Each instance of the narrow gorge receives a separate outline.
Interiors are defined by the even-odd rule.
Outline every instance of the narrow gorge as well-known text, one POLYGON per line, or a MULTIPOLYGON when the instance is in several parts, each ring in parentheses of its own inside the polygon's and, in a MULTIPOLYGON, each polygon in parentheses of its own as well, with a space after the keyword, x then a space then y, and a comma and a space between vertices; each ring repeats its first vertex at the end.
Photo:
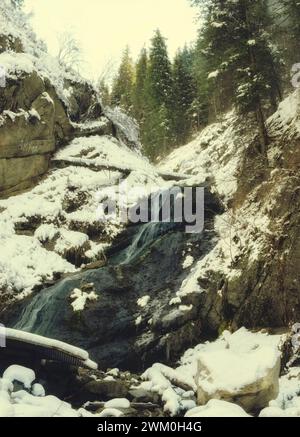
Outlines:
POLYGON ((5 1, 6 7, 0 6, 0 65, 5 73, 5 85, 0 88, 0 321, 7 329, 7 347, 0 348, 0 394, 6 390, 5 381, 18 381, 20 391, 9 391, 9 403, 0 396, 0 416, 18 415, 17 404, 33 415, 54 415, 58 404, 34 403, 27 396, 36 396, 30 388, 32 383, 64 402, 57 416, 115 416, 158 416, 201 417, 211 410, 222 415, 250 416, 289 415, 300 415, 300 386, 299 349, 292 347, 300 317, 300 89, 288 91, 266 123, 270 141, 266 155, 262 154, 254 115, 241 116, 232 108, 196 134, 191 142, 174 150, 155 164, 144 156, 136 122, 119 109, 104 106, 96 86, 73 71, 63 70, 24 20, 24 16, 5 1), (200 233, 185 233, 184 222, 126 223, 118 219, 100 220, 96 213, 100 201, 118 198, 122 186, 132 190, 126 209, 136 207, 141 200, 134 187, 143 187, 146 196, 176 187, 204 187, 204 230, 200 233), (9 366, 35 370, 35 376, 9 374, 9 366), (223 377, 219 366, 223 362, 237 374, 223 377), (246 360, 245 371, 238 375, 246 360))

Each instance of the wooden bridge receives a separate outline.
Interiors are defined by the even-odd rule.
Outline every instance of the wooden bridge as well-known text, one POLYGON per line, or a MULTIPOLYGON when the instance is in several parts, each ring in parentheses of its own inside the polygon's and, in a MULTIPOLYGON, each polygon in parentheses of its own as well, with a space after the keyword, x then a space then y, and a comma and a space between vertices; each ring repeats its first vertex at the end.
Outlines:
POLYGON ((83 367, 91 369, 97 369, 97 364, 89 359, 89 355, 86 351, 63 342, 23 331, 7 328, 2 328, 0 333, 2 340, 0 350, 0 360, 1 368, 3 363, 16 364, 27 364, 31 362, 35 362, 44 360, 57 362, 79 367, 83 367))

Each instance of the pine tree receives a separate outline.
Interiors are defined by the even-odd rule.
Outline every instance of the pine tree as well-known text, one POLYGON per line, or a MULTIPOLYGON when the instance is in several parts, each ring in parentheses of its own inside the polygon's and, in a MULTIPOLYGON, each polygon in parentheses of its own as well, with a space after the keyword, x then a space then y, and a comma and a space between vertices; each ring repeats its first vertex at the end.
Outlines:
POLYGON ((147 79, 148 59, 147 51, 144 47, 141 52, 138 60, 135 67, 135 81, 133 89, 133 113, 136 119, 140 124, 141 128, 145 119, 147 108, 147 88, 146 83, 147 79))
POLYGON ((195 97, 195 85, 192 73, 192 55, 189 49, 185 46, 183 50, 178 50, 174 60, 173 67, 173 100, 174 104, 172 112, 173 118, 173 129, 177 145, 178 144, 184 144, 188 139, 192 129, 193 119, 193 104, 195 97))
POLYGON ((100 95, 101 96, 101 100, 104 107, 107 106, 109 106, 111 103, 111 99, 109 86, 106 84, 105 79, 101 79, 98 86, 100 95))
MULTIPOLYGON (((275 105, 276 99, 281 97, 280 92, 278 66, 278 61, 269 42, 270 37, 267 31, 271 23, 266 0, 210 0, 206 13, 206 22, 201 33, 202 52, 206 61, 205 67, 208 73, 207 79, 211 82, 210 89, 214 86, 213 99, 216 113, 221 109, 224 101, 235 104, 241 113, 255 112, 259 133, 259 137, 262 150, 265 151, 268 141, 264 113, 264 102, 270 101, 275 105)), ((200 0, 195 0, 194 3, 204 3, 200 0)))
POLYGON ((279 26, 285 26, 287 33, 287 35, 290 40, 292 44, 291 49, 292 55, 294 56, 295 51, 299 52, 300 44, 300 4, 299 0, 281 0, 279 4, 274 5, 275 13, 277 13, 277 21, 279 26))
POLYGON ((157 29, 151 43, 149 64, 148 81, 150 95, 156 104, 159 105, 165 104, 167 107, 171 105, 172 95, 172 67, 169 58, 165 38, 161 34, 157 29))
POLYGON ((218 115, 232 106, 233 102, 234 87, 233 80, 234 68, 230 69, 230 53, 234 44, 234 37, 231 33, 232 18, 229 10, 227 0, 213 0, 206 2, 199 0, 192 0, 193 3, 199 5, 201 9, 201 17, 206 19, 200 29, 195 51, 195 60, 194 65, 197 84, 198 99, 195 103, 199 105, 200 117, 201 121, 206 121, 210 122, 215 121, 218 115))
POLYGON ((111 97, 111 101, 114 106, 119 106, 127 112, 130 113, 132 110, 132 97, 133 93, 134 73, 134 69, 132 59, 131 59, 129 47, 126 47, 121 62, 118 73, 113 82, 111 97))
POLYGON ((172 84, 172 67, 169 58, 165 40, 158 29, 151 41, 149 60, 146 83, 147 107, 147 114, 142 135, 145 147, 152 157, 166 153, 172 141, 172 127, 171 122, 172 118, 171 114, 173 101, 172 84))

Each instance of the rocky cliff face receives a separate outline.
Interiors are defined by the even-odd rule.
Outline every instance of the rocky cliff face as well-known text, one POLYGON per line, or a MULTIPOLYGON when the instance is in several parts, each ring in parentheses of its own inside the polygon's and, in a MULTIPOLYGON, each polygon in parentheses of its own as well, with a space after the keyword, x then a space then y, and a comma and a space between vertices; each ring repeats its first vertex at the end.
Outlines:
MULTIPOLYGON (((0 201, 1 237, 2 250, 0 257, 1 316, 4 321, 19 328, 62 339, 86 348, 103 366, 114 365, 125 367, 145 366, 157 359, 173 362, 184 349, 227 328, 248 327, 282 328, 300 319, 299 282, 299 156, 299 91, 291 94, 268 121, 270 143, 267 156, 262 155, 257 144, 257 133, 252 119, 240 119, 231 111, 222 120, 205 128, 193 142, 174 152, 155 169, 140 153, 136 126, 123 114, 110 110, 104 114, 96 92, 90 84, 62 69, 49 57, 40 43, 32 38, 30 30, 20 31, 11 17, 5 17, 7 25, 1 39, 0 63, 6 70, 6 86, 0 89, 0 193, 7 198, 0 201), (192 186, 207 185, 205 207, 206 221, 204 234, 191 237, 184 234, 180 226, 157 224, 130 226, 118 220, 103 223, 96 218, 97 200, 118 197, 120 189, 119 181, 132 188, 142 185, 148 196, 153 189, 167 188, 175 184, 174 180, 167 182, 160 176, 173 173, 186 175, 182 185, 192 186), (74 311, 76 296, 82 298, 86 305, 74 311), (31 190, 19 192, 32 185, 31 190)), ((131 205, 138 201, 137 196, 131 199, 131 205)))
POLYGON ((0 196, 4 197, 32 185, 48 170, 51 156, 55 150, 71 141, 75 136, 97 134, 108 134, 123 135, 123 141, 130 141, 132 146, 136 147, 132 139, 127 137, 118 124, 114 128, 112 123, 106 118, 104 123, 104 116, 98 96, 93 86, 74 72, 68 71, 53 58, 48 53, 42 42, 37 39, 28 26, 26 19, 20 11, 16 11, 9 2, 5 0, 0 9, 0 22, 1 26, 0 45, 0 59, 1 75, 0 100, 0 196), (80 123, 90 121, 100 120, 102 116, 102 122, 100 126, 90 126, 86 132, 82 132, 80 123))
POLYGON ((201 311, 201 317, 205 325, 217 331, 225 326, 233 327, 246 326, 251 328, 264 327, 283 327, 300 319, 299 234, 299 204, 300 183, 299 174, 300 132, 299 128, 300 106, 299 91, 295 91, 281 103, 277 111, 268 121, 268 129, 270 140, 267 157, 261 154, 257 145, 255 129, 251 125, 251 120, 237 120, 233 114, 228 114, 223 121, 205 129, 194 142, 174 152, 161 166, 193 175, 191 179, 209 177, 217 194, 223 197, 226 212, 216 219, 215 226, 219 241, 214 250, 191 270, 191 274, 201 287, 206 302, 201 311))

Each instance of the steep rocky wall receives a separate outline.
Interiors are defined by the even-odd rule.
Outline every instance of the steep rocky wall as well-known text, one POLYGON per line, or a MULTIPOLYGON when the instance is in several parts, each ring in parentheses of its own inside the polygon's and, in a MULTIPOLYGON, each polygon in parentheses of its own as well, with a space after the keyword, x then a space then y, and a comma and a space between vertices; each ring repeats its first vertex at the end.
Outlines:
MULTIPOLYGON (((56 102, 51 98, 49 92, 53 94, 50 84, 43 80, 35 71, 28 74, 22 73, 14 78, 5 77, 5 82, 0 88, 0 191, 0 195, 7 194, 14 190, 24 188, 48 169, 49 155, 54 150, 56 142, 55 135, 55 127, 56 123, 63 124, 66 130, 72 130, 65 112, 63 121, 62 114, 59 110, 60 102, 56 98, 56 102)), ((0 35, 0 53, 23 53, 23 47, 19 38, 15 38, 11 35, 0 35)))
POLYGON ((294 91, 280 105, 276 113, 268 119, 267 127, 270 140, 267 157, 260 153, 257 141, 255 126, 250 120, 236 120, 232 113, 227 114, 224 120, 208 127, 191 143, 172 153, 161 165, 162 169, 168 168, 174 171, 190 174, 193 181, 206 177, 211 180, 215 191, 223 197, 226 212, 215 223, 215 230, 218 235, 218 244, 205 259, 192 267, 189 278, 201 287, 201 303, 198 316, 202 322, 204 331, 220 332, 225 328, 235 329, 242 326, 253 328, 283 328, 300 320, 300 173, 300 98, 299 91, 294 91))
MULTIPOLYGON (((299 130, 300 104, 300 96, 296 93, 282 104, 278 112, 269 120, 268 129, 273 141, 270 145, 268 155, 268 161, 263 161, 261 156, 250 143, 243 160, 240 172, 240 181, 235 198, 236 208, 239 208, 240 199, 249 197, 259 204, 260 210, 264 212, 269 221, 268 233, 265 243, 255 261, 246 263, 245 257, 241 257, 238 264, 243 270, 243 276, 234 281, 229 281, 224 296, 224 304, 227 312, 233 319, 234 325, 253 327, 266 326, 279 327, 298 322, 300 318, 300 171, 300 134, 299 130)), ((258 227, 256 238, 258 238, 260 231, 258 227)))
POLYGON ((138 128, 132 120, 120 111, 111 111, 104 115, 98 93, 91 84, 79 78, 66 76, 62 76, 58 82, 53 84, 53 77, 49 77, 34 67, 31 72, 26 63, 31 61, 27 54, 16 52, 21 49, 18 38, 13 44, 13 37, 6 37, 7 45, 3 36, 0 45, 0 67, 2 62, 1 53, 5 55, 3 60, 12 66, 12 71, 7 71, 6 84, 0 88, 0 197, 5 197, 33 185, 48 170, 50 158, 54 151, 58 148, 65 145, 76 137, 96 135, 113 135, 122 143, 127 144, 130 148, 140 149, 138 128))
MULTIPOLYGON (((50 155, 58 147, 66 143, 74 137, 75 129, 71 121, 80 121, 84 116, 95 117, 101 116, 102 110, 92 87, 86 83, 66 81, 65 88, 73 92, 70 92, 68 109, 55 88, 47 77, 42 77, 37 71, 27 72, 23 71, 6 78, 5 86, 0 87, 0 195, 4 196, 31 185, 37 178, 45 173, 48 168, 50 155)), ((11 36, 1 36, 0 45, 0 54, 9 50, 18 53, 22 50, 21 42, 11 36)))

